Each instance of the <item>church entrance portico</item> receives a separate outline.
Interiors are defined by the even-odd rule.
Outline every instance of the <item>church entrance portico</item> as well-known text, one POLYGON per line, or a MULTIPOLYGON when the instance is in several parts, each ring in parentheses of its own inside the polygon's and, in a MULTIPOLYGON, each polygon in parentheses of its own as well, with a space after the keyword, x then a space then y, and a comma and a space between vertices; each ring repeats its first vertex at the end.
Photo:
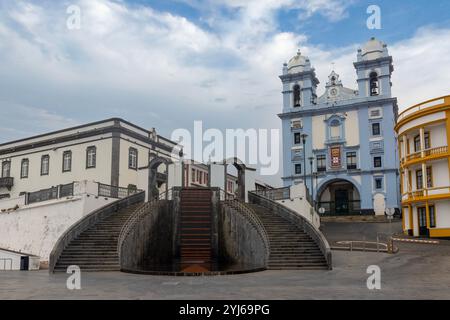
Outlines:
POLYGON ((322 216, 336 216, 359 215, 361 214, 361 203, 360 194, 356 186, 352 183, 343 179, 336 179, 325 183, 318 191, 317 196, 318 207, 325 210, 322 216))

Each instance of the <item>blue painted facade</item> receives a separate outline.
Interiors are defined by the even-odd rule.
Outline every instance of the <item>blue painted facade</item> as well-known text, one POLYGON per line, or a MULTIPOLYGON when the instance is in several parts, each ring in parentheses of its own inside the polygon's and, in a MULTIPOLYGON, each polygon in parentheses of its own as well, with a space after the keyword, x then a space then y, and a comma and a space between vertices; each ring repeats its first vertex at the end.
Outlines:
POLYGON ((348 200, 359 201, 358 210, 364 214, 382 214, 385 208, 400 208, 397 143, 394 128, 398 114, 397 100, 391 96, 391 75, 394 70, 393 61, 385 44, 373 38, 358 51, 357 60, 354 64, 357 76, 358 90, 353 90, 343 86, 338 74, 333 71, 329 77, 324 95, 318 97, 316 92, 319 82, 309 59, 299 53, 283 66, 283 73, 280 77, 283 85, 283 110, 279 116, 282 120, 283 140, 283 180, 285 187, 302 182, 305 174, 307 185, 317 203, 338 201, 336 192, 340 192, 339 201, 344 197, 341 188, 348 191, 348 200), (307 135, 303 151, 303 139, 299 138, 303 134, 307 135), (304 164, 306 154, 306 169, 304 164), (313 158, 311 166, 309 161, 313 158))

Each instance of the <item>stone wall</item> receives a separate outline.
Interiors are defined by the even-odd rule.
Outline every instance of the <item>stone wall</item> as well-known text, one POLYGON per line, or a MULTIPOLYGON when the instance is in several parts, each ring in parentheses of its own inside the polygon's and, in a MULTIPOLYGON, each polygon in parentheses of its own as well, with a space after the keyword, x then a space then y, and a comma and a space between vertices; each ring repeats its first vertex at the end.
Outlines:
POLYGON ((160 201, 158 205, 152 211, 147 214, 136 224, 132 230, 124 240, 120 252, 120 259, 121 269, 129 271, 138 270, 145 270, 147 265, 171 265, 174 255, 175 242, 173 201, 160 201))
POLYGON ((219 230, 220 234, 219 239, 219 258, 221 263, 228 264, 238 264, 256 268, 261 267, 266 267, 267 263, 267 258, 266 249, 262 237, 248 219, 235 209, 229 206, 223 205, 220 216, 219 230))

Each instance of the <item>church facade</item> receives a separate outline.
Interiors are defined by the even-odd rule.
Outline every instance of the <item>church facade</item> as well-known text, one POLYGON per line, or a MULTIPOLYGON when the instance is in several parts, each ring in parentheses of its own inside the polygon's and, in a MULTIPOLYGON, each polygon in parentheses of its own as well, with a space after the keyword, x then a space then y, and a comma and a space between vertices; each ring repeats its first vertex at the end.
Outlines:
POLYGON ((299 52, 289 62, 283 65, 283 73, 280 77, 283 85, 283 110, 279 116, 282 120, 283 140, 283 183, 287 186, 305 182, 318 208, 326 215, 384 214, 386 208, 400 208, 397 143, 394 128, 398 115, 397 99, 391 96, 391 75, 394 70, 392 57, 388 53, 387 45, 373 38, 357 52, 357 61, 353 64, 356 70, 358 86, 357 90, 344 87, 339 75, 334 71, 329 75, 324 94, 317 97, 318 79, 309 59, 299 52))

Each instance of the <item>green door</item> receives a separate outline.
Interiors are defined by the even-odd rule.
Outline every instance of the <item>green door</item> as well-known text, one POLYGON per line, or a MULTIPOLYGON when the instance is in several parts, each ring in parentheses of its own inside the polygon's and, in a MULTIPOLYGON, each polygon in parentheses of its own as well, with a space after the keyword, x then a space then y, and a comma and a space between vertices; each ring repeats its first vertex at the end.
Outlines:
POLYGON ((348 190, 336 190, 335 193, 335 207, 336 215, 348 215, 349 211, 349 207, 348 190))

